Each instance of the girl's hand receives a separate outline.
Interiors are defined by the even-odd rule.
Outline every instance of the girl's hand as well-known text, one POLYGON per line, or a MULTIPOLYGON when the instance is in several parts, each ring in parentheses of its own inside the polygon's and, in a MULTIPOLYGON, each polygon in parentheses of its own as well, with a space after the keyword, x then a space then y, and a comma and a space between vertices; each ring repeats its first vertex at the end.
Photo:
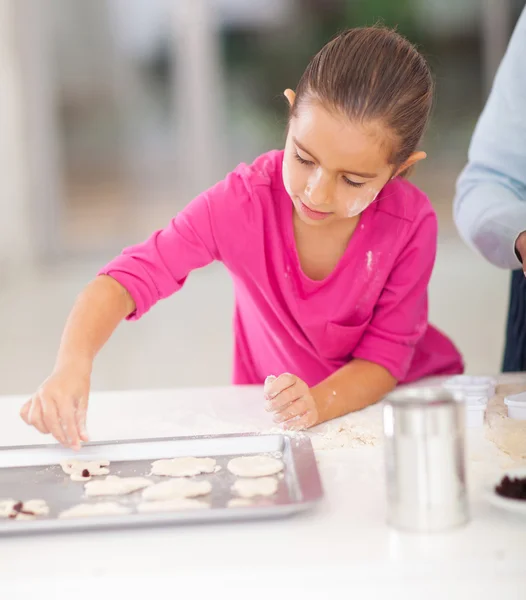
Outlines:
POLYGON ((293 375, 286 373, 276 378, 271 376, 267 378, 264 389, 265 397, 267 401, 266 410, 274 413, 274 421, 282 425, 283 429, 296 430, 306 429, 313 426, 319 421, 319 411, 310 389, 305 382, 293 375))
POLYGON ((90 386, 91 364, 82 366, 68 366, 57 369, 43 383, 29 401, 24 404, 20 412, 21 417, 28 425, 32 425, 43 434, 51 433, 60 443, 75 450, 79 450, 82 441, 88 442, 88 436, 86 430, 86 417, 90 386))

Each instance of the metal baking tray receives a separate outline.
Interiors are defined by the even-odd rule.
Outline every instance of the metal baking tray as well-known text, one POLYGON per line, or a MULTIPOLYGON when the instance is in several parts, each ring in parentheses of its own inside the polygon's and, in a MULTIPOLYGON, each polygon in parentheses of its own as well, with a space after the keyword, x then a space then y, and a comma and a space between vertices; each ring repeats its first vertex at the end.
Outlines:
MULTIPOLYGON (((14 520, 0 518, 0 535, 34 532, 197 523, 212 521, 229 521, 281 517, 309 509, 324 495, 310 439, 306 436, 293 437, 280 434, 241 434, 237 435, 203 436, 117 441, 85 444, 78 454, 56 445, 5 447, 0 449, 0 499, 12 498, 21 501, 44 499, 50 507, 50 515, 32 520, 14 520), (210 502, 211 508, 159 513, 131 513, 127 515, 87 517, 74 519, 57 519, 60 512, 77 504, 107 501, 115 501, 132 507, 140 503, 141 491, 126 496, 90 498, 84 497, 84 483, 71 481, 59 465, 60 461, 73 457, 82 460, 108 459, 110 463, 110 474, 124 476, 149 476, 152 460, 181 456, 213 457, 222 468, 217 473, 198 476, 194 479, 208 479, 214 485, 211 494, 200 499, 210 502), (230 458, 257 454, 281 455, 285 467, 276 493, 273 497, 256 498, 254 506, 231 508, 227 507, 228 501, 234 497, 230 489, 236 478, 226 468, 230 458)), ((153 481, 163 481, 168 478, 152 476, 153 481)))

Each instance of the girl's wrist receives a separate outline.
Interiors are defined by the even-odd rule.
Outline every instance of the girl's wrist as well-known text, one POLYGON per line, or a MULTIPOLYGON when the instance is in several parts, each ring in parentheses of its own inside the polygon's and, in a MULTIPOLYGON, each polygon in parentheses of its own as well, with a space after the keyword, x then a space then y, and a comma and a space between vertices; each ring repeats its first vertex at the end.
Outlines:
POLYGON ((91 372, 93 363, 93 358, 88 355, 80 353, 81 354, 68 354, 68 356, 63 357, 59 356, 56 361, 54 367, 53 372, 68 370, 72 370, 84 372, 91 372))
POLYGON ((327 412, 327 404, 326 399, 324 402, 324 394, 322 390, 320 390, 320 385, 310 388, 311 395, 314 401, 317 411, 318 417, 315 425, 321 424, 329 419, 327 412))

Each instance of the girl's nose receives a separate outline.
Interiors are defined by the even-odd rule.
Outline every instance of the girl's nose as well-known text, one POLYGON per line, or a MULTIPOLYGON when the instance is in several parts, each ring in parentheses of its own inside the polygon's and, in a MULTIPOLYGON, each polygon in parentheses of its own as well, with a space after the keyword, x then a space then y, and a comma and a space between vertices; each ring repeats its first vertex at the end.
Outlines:
POLYGON ((312 205, 317 206, 321 206, 326 204, 330 204, 331 192, 331 184, 329 178, 325 177, 322 174, 310 179, 305 189, 305 195, 312 205))

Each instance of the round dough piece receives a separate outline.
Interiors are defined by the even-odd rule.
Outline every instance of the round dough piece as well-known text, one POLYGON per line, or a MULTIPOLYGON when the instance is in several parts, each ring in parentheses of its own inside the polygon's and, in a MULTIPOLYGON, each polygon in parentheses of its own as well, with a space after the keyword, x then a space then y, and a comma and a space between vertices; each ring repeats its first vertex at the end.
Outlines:
POLYGON ((23 503, 22 510, 26 512, 32 512, 36 516, 44 516, 48 515, 50 510, 45 500, 39 499, 34 499, 23 503))
POLYGON ((95 461, 82 461, 74 459, 61 461, 60 465, 64 472, 65 473, 70 475, 72 481, 89 481, 93 475, 107 475, 111 472, 106 468, 110 465, 110 461, 103 459, 95 461))
POLYGON ((86 482, 91 480, 92 478, 91 474, 87 475, 82 474, 90 471, 84 470, 82 472, 78 473, 71 473, 70 477, 71 481, 78 482, 86 482))
POLYGON ((142 499, 150 501, 156 501, 167 500, 186 497, 187 498, 201 496, 209 494, 213 488, 209 481, 196 481, 188 479, 172 479, 151 486, 143 490, 142 495, 142 499))
POLYGON ((21 512, 16 512, 18 513, 13 513, 13 515, 9 517, 10 519, 15 520, 33 520, 37 518, 34 514, 30 514, 21 512))
POLYGON ((164 459, 158 460, 152 463, 151 475, 156 475, 174 477, 182 477, 193 476, 205 473, 207 474, 214 472, 216 465, 216 460, 211 458, 179 457, 171 459, 164 459))
POLYGON ((0 517, 5 517, 3 518, 9 517, 10 514, 12 514, 14 505, 18 502, 17 501, 13 499, 4 499, 0 500, 0 517))
POLYGON ((58 514, 60 519, 79 518, 96 516, 119 515, 125 515, 131 513, 133 509, 118 504, 114 502, 99 502, 101 503, 87 504, 83 504, 77 505, 58 514))
POLYGON ((261 477, 273 475, 283 470, 284 466, 282 461, 272 457, 264 455, 257 455, 253 456, 239 457, 230 460, 227 467, 230 472, 237 476, 244 477, 261 477))
POLYGON ((187 498, 178 498, 174 499, 140 503, 137 507, 137 511, 141 513, 168 512, 192 509, 200 509, 211 508, 208 503, 193 499, 187 498))
POLYGON ((257 496, 270 496, 276 493, 278 486, 278 482, 276 478, 272 477, 260 477, 262 478, 250 479, 240 479, 236 480, 231 489, 236 494, 242 498, 251 498, 257 496))
POLYGON ((140 477, 129 477, 109 476, 104 479, 91 481, 85 484, 85 493, 87 497, 108 496, 117 496, 129 494, 152 485, 152 481, 148 479, 140 477))
POLYGON ((45 516, 49 514, 49 508, 46 502, 40 499, 35 499, 24 502, 11 499, 4 500, 0 500, 0 517, 16 520, 32 520, 40 516, 45 516))
POLYGON ((228 508, 238 508, 249 507, 254 506, 254 504, 250 499, 246 498, 240 498, 242 497, 238 498, 233 498, 229 500, 228 505, 227 503, 228 508))

